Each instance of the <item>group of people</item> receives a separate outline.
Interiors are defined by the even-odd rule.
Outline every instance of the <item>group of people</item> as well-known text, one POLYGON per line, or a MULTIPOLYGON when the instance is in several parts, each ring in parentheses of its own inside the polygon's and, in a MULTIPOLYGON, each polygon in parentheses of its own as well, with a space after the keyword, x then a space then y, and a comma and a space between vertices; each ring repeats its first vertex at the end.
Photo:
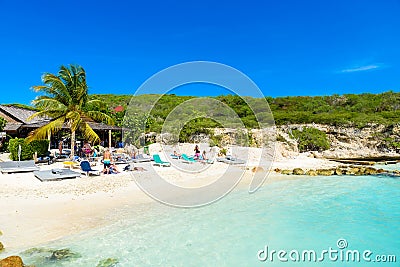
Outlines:
POLYGON ((194 159, 197 160, 208 160, 207 155, 206 157, 206 152, 207 151, 203 150, 202 154, 198 145, 196 145, 194 149, 194 159))
MULTIPOLYGON (((83 146, 82 147, 77 145, 76 143, 74 146, 74 154, 81 158, 84 158, 97 157, 99 153, 94 147, 93 149, 90 143, 85 141, 83 146)), ((59 155, 61 156, 63 155, 64 141, 62 140, 60 140, 58 144, 59 155)))
MULTIPOLYGON (((90 143, 85 141, 82 147, 75 145, 75 153, 78 158, 85 158, 87 159, 91 157, 96 157, 99 155, 98 151, 94 148, 92 148, 90 143)), ((102 159, 104 167, 102 172, 104 173, 102 174, 109 174, 118 173, 120 172, 115 164, 114 164, 110 150, 106 148, 103 154, 103 158, 102 159)), ((60 156, 63 155, 63 150, 64 144, 63 140, 60 140, 58 145, 59 153, 60 156)))
MULTIPOLYGON (((194 152, 194 154, 193 159, 196 160, 206 160, 204 161, 208 160, 207 155, 206 157, 206 152, 207 151, 203 150, 202 154, 201 151, 198 145, 195 145, 194 152)), ((174 151, 173 156, 174 156, 178 158, 182 157, 180 156, 182 155, 176 152, 178 151, 174 151)))

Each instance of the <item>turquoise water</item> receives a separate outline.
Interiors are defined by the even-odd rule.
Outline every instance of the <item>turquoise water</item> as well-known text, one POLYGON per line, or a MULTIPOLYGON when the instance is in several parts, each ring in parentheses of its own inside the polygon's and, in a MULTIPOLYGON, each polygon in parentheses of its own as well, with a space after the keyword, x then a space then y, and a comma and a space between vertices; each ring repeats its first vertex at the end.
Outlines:
POLYGON ((400 163, 396 163, 398 164, 387 164, 389 165, 381 164, 377 164, 372 167, 379 169, 380 168, 381 168, 385 170, 392 171, 396 170, 400 170, 400 163))
POLYGON ((110 258, 117 258, 120 263, 114 266, 400 266, 400 179, 374 176, 340 177, 295 177, 267 184, 254 194, 249 195, 245 190, 234 192, 213 205, 195 209, 178 209, 156 204, 139 205, 123 210, 118 210, 118 217, 123 215, 124 219, 104 228, 94 230, 49 244, 45 247, 56 249, 68 248, 81 254, 79 258, 56 262, 48 261, 43 254, 22 255, 26 263, 41 266, 96 266, 101 259, 110 258), (269 249, 280 250, 321 250, 330 248, 337 249, 336 241, 341 238, 347 239, 348 249, 371 250, 375 254, 396 255, 398 263, 365 263, 331 262, 327 260, 320 262, 281 262, 277 260, 260 262, 256 254, 268 244, 269 249))

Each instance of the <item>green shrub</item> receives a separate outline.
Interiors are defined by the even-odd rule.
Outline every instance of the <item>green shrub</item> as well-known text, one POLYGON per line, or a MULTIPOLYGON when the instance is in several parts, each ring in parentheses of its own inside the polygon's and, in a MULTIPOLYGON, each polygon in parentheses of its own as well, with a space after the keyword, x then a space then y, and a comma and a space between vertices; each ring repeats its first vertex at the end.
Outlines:
POLYGON ((213 128, 219 125, 216 122, 211 119, 207 118, 198 118, 196 119, 191 120, 184 125, 179 133, 179 142, 194 142, 193 137, 197 135, 203 134, 208 135, 211 133, 210 128, 213 128))
POLYGON ((227 149, 226 148, 222 148, 221 150, 220 148, 220 154, 222 155, 226 155, 227 153, 227 149))
POLYGON ((48 152, 49 140, 35 140, 31 142, 30 143, 30 144, 32 148, 33 153, 37 152, 38 157, 39 156, 43 156, 48 152))
POLYGON ((330 148, 330 144, 328 139, 325 133, 315 128, 307 127, 302 130, 303 131, 297 130, 298 129, 292 131, 292 133, 293 137, 297 140, 298 144, 298 148, 300 152, 311 151, 321 151, 326 150, 330 148))
POLYGON ((287 141, 282 135, 278 134, 276 137, 276 141, 287 143, 287 141))
POLYGON ((33 153, 32 148, 30 144, 26 142, 24 138, 16 138, 14 139, 10 139, 8 148, 11 154, 10 156, 13 161, 17 161, 18 159, 18 148, 20 144, 21 146, 21 160, 29 160, 33 159, 33 153))
POLYGON ((237 131, 236 132, 234 138, 235 138, 235 142, 237 145, 246 147, 250 146, 252 138, 251 133, 248 133, 240 129, 237 131))
POLYGON ((209 143, 210 147, 217 146, 221 146, 222 137, 224 136, 220 135, 215 135, 213 132, 211 135, 210 133, 209 139, 209 143))
POLYGON ((0 131, 2 131, 5 126, 6 126, 7 122, 4 118, 0 117, 0 131))
POLYGON ((10 153, 10 157, 13 161, 17 161, 18 159, 18 148, 20 144, 21 146, 21 160, 29 160, 33 159, 33 155, 36 151, 38 155, 39 156, 43 156, 48 151, 48 147, 49 141, 47 140, 36 140, 29 143, 23 138, 17 138, 13 139, 10 139, 8 147, 10 153))

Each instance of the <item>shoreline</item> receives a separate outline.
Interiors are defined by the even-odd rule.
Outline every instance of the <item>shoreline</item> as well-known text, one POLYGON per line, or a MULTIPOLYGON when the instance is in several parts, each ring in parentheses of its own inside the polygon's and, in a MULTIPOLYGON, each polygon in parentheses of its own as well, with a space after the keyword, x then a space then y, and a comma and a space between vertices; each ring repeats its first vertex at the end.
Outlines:
MULTIPOLYGON (((17 173, 15 174, 0 174, 0 195, 3 199, 0 203, 0 229, 4 235, 0 236, 0 241, 4 244, 5 250, 1 252, 2 257, 11 252, 39 246, 92 229, 109 225, 121 218, 115 215, 118 210, 128 206, 133 208, 138 204, 158 203, 140 190, 131 174, 125 173, 114 175, 81 177, 76 179, 50 182, 41 182, 30 173, 17 173)), ((157 167, 153 170, 150 164, 141 164, 149 171, 133 173, 149 179, 158 173, 162 173, 175 184, 183 186, 200 186, 213 182, 218 174, 223 173, 228 165, 216 162, 203 171, 192 174, 180 173, 172 167, 168 168, 157 167)), ((295 168, 299 166, 306 168, 326 168, 339 166, 339 164, 323 159, 310 158, 305 155, 301 155, 295 158, 276 161, 269 166, 270 171, 263 186, 276 181, 290 179, 294 177, 274 172, 274 168, 295 168)), ((255 172, 266 172, 266 168, 255 169, 249 164, 246 170, 239 166, 234 167, 234 171, 245 173, 240 182, 233 190, 239 190, 250 185, 250 179, 255 172)), ((43 169, 56 167, 52 165, 43 165, 43 169)))

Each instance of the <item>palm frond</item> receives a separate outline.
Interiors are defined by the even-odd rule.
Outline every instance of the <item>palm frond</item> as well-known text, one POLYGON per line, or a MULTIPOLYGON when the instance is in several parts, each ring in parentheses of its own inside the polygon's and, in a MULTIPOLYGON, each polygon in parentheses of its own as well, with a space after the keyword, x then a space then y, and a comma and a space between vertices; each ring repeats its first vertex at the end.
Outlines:
POLYGON ((110 116, 102 112, 98 111, 89 111, 84 113, 92 119, 98 122, 102 122, 110 125, 114 125, 115 122, 113 118, 110 116))
POLYGON ((52 94, 52 88, 50 86, 46 85, 42 85, 38 86, 32 86, 32 89, 36 92, 44 92, 50 94, 52 94))
POLYGON ((107 110, 108 107, 106 103, 105 102, 98 99, 91 99, 93 100, 88 100, 86 104, 86 106, 89 110, 95 108, 101 110, 107 110))
POLYGON ((80 113, 77 111, 69 111, 66 115, 66 119, 67 119, 70 125, 72 131, 76 131, 81 123, 83 122, 80 113))
POLYGON ((88 123, 84 122, 80 124, 80 129, 85 138, 86 139, 94 143, 99 142, 100 140, 100 139, 96 132, 92 129, 88 123))
POLYGON ((70 95, 66 86, 61 78, 53 74, 47 73, 44 76, 43 74, 42 81, 50 88, 52 89, 48 90, 43 92, 45 92, 52 95, 55 98, 61 102, 65 105, 69 103, 71 99, 71 95, 70 95))
POLYGON ((65 112, 58 110, 54 110, 48 109, 50 110, 45 110, 39 111, 33 114, 27 118, 27 121, 30 121, 37 117, 46 117, 54 119, 57 119, 61 117, 65 117, 65 112))
POLYGON ((34 140, 39 140, 47 138, 49 133, 51 133, 53 134, 59 131, 62 127, 65 121, 65 118, 63 117, 57 119, 52 121, 45 125, 33 131, 27 136, 28 142, 30 142, 34 140))
POLYGON ((71 73, 71 72, 66 66, 62 65, 60 68, 60 69, 58 73, 59 77, 68 84, 72 84, 73 76, 71 73))
POLYGON ((51 109, 56 110, 65 110, 67 109, 66 105, 58 100, 59 99, 52 98, 48 96, 41 96, 31 102, 37 108, 41 110, 51 109))

